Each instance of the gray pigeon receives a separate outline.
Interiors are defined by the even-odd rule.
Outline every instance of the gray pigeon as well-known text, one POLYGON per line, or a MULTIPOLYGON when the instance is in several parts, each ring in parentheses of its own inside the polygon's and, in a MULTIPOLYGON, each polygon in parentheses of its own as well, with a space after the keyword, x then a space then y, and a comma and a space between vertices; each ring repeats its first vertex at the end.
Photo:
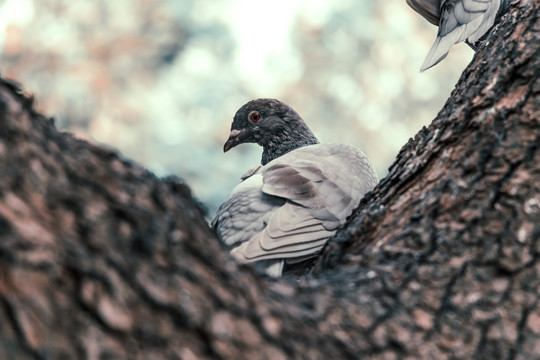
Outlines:
POLYGON ((249 102, 240 108, 234 116, 230 136, 224 146, 225 152, 242 143, 257 143, 263 147, 261 164, 254 167, 242 176, 242 181, 230 194, 219 208, 212 222, 212 226, 222 241, 232 247, 231 254, 241 263, 256 262, 268 275, 277 277, 282 274, 284 263, 293 264, 315 256, 325 243, 345 221, 364 195, 376 185, 377 179, 374 169, 365 155, 353 146, 342 144, 320 144, 301 117, 291 108, 278 100, 270 99, 257 99, 249 102))
POLYGON ((446 57, 451 47, 455 44, 467 40, 468 44, 473 44, 480 40, 494 24, 497 17, 501 15, 508 10, 510 0, 406 0, 411 7, 430 22, 439 26, 437 37, 422 65, 420 71, 422 72, 430 68, 438 63, 446 57))

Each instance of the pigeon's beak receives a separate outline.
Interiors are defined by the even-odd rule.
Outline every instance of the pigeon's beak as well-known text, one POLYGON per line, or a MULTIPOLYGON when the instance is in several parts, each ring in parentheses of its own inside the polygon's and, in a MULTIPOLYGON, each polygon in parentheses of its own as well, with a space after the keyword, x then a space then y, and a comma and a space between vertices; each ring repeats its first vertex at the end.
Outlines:
POLYGON ((224 145, 224 152, 226 152, 240 143, 240 134, 243 132, 240 130, 235 129, 231 130, 230 135, 228 139, 224 145))

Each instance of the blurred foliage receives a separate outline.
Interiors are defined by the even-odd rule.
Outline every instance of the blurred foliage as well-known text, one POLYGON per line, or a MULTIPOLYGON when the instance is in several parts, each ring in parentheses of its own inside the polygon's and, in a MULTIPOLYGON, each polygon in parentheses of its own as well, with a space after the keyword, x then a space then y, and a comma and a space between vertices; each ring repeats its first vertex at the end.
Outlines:
POLYGON ((448 97, 462 71, 473 55, 465 45, 456 46, 445 61, 425 73, 418 70, 436 35, 436 28, 412 11, 403 0, 266 1, 240 0, 197 1, 193 0, 152 1, 148 0, 0 0, 0 74, 23 83, 28 92, 35 94, 41 111, 55 117, 60 128, 73 132, 80 137, 114 147, 159 175, 175 174, 185 179, 212 215, 218 205, 235 185, 245 170, 260 160, 261 149, 254 145, 243 145, 226 154, 221 152, 235 111, 250 99, 261 97, 279 98, 297 110, 323 142, 344 142, 356 145, 370 156, 381 178, 401 147, 423 126, 429 124, 448 97))

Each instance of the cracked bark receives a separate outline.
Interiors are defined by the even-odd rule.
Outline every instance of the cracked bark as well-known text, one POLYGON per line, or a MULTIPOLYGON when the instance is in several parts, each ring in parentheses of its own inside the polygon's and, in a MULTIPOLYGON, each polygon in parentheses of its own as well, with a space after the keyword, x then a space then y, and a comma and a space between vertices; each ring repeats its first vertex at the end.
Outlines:
POLYGON ((403 147, 390 171, 318 257, 310 273, 298 281, 287 278, 272 282, 258 277, 247 268, 238 268, 209 230, 202 213, 186 185, 176 178, 160 179, 112 152, 56 131, 52 122, 33 110, 31 100, 6 80, 0 83, 0 351, 1 359, 112 358, 140 359, 253 358, 283 359, 288 358, 432 358, 527 359, 540 357, 540 307, 538 302, 540 279, 540 75, 540 2, 523 1, 516 3, 464 73, 450 99, 429 128, 422 130, 403 147))

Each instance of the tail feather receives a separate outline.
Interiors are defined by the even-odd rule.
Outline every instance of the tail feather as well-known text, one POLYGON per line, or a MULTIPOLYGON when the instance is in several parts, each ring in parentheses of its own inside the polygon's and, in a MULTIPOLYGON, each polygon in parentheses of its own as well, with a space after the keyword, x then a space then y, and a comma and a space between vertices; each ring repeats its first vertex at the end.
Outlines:
POLYGON ((280 277, 282 274, 284 265, 284 261, 285 260, 281 259, 276 261, 276 260, 263 261, 260 263, 262 263, 266 266, 265 271, 266 274, 271 277, 276 278, 280 277))
MULTIPOLYGON (((420 70, 422 72, 434 66, 446 57, 451 47, 455 44, 466 40, 470 43, 474 43, 483 37, 493 25, 501 7, 501 1, 503 12, 508 9, 509 0, 441 0, 441 9, 439 29, 438 35, 436 40, 425 59, 420 70)), ((425 17, 417 8, 423 6, 416 2, 422 0, 407 0, 413 8, 425 17)))
POLYGON ((460 26, 450 33, 442 37, 438 36, 435 41, 427 55, 419 71, 422 72, 434 66, 444 59, 447 55, 451 47, 462 37, 464 30, 464 26, 460 26))

